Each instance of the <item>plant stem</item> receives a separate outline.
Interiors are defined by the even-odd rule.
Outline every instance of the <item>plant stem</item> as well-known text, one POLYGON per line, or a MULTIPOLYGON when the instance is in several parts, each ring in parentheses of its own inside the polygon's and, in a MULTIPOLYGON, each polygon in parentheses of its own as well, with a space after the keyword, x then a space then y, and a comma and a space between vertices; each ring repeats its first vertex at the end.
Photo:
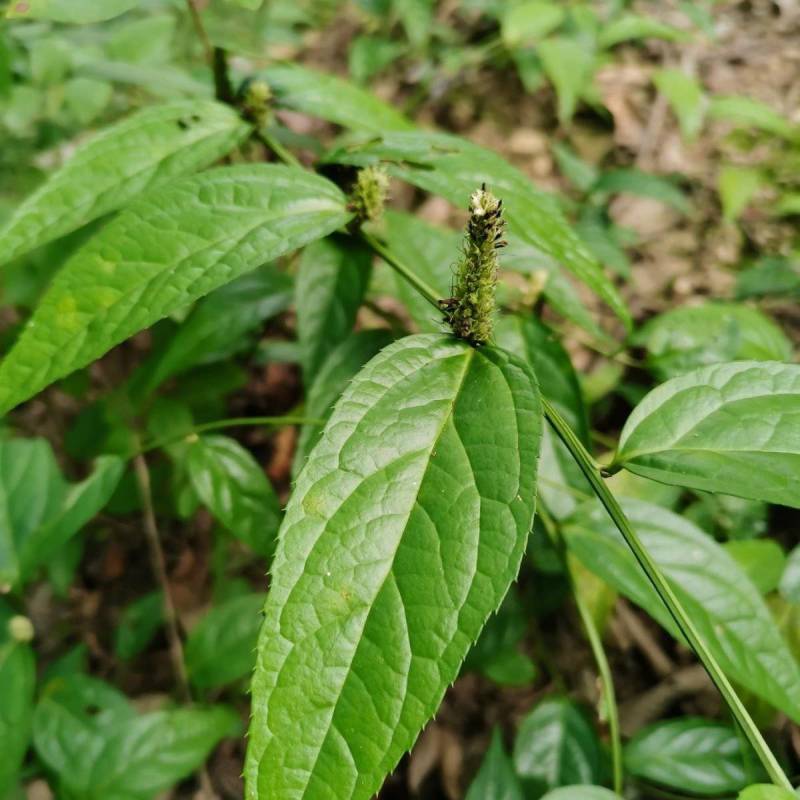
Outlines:
POLYGON ((420 293, 437 311, 441 313, 437 293, 400 260, 384 243, 361 229, 360 236, 365 243, 420 293))
POLYGON ((185 702, 191 702, 191 694, 185 664, 184 655, 177 614, 170 591, 165 559, 155 516, 152 495, 150 475, 145 458, 141 453, 133 457, 134 469, 143 511, 143 524, 151 562, 151 566, 162 593, 165 624, 171 660, 181 698, 185 702))
POLYGON ((572 455, 636 558, 639 564, 685 638, 700 660, 739 724, 774 784, 791 791, 792 787, 783 771, 747 710, 661 571, 642 544, 618 502, 605 484, 601 474, 590 455, 566 422, 546 398, 542 398, 546 417, 572 455))
POLYGON ((196 33, 202 44, 207 62, 213 69, 214 61, 214 52, 199 11, 196 5, 196 0, 186 0, 186 4, 196 33))
POLYGON ((624 789, 622 747, 618 708, 611 669, 595 622, 584 598, 581 594, 569 563, 566 544, 557 523, 551 518, 549 513, 539 504, 537 511, 552 541, 561 557, 562 563, 569 582, 582 625, 586 634, 601 679, 603 701, 606 709, 611 747, 614 792, 621 796, 624 789))
POLYGON ((212 421, 200 424, 178 435, 164 438, 148 443, 137 453, 137 457, 175 442, 183 440, 188 437, 206 432, 234 427, 281 425, 315 425, 320 426, 324 424, 324 420, 320 419, 288 415, 282 416, 240 417, 212 421))
MULTIPOLYGON (((143 524, 152 568, 161 591, 166 631, 170 656, 182 702, 189 704, 192 700, 177 612, 172 599, 163 551, 154 510, 149 469, 143 455, 139 454, 134 457, 134 469, 143 511, 143 524)), ((199 770, 198 774, 203 795, 206 800, 219 800, 204 764, 199 770)))
POLYGON ((255 131, 255 136, 267 149, 272 151, 285 165, 301 168, 305 168, 295 155, 290 151, 274 136, 265 128, 255 131))

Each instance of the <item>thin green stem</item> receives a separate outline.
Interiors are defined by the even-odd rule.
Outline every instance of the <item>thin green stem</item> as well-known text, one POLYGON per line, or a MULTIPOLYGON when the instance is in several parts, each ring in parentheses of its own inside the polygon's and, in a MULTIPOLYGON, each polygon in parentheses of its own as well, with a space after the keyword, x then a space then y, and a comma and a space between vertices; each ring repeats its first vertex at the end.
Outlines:
POLYGON ((437 311, 441 311, 439 304, 439 297, 435 291, 408 267, 382 242, 367 232, 361 230, 360 235, 363 241, 382 258, 428 301, 437 311))
POLYGON ((283 416, 239 417, 213 421, 200 424, 178 435, 159 439, 145 444, 136 455, 140 455, 202 433, 234 427, 256 426, 310 425, 322 426, 326 422, 322 419, 285 415, 283 416))
POLYGON ((262 128, 256 131, 255 136, 267 149, 272 151, 285 165, 301 168, 305 168, 294 154, 289 151, 267 128, 262 128))
POLYGON ((538 513, 549 535, 561 557, 565 572, 568 578, 577 609, 601 679, 602 694, 607 716, 612 758, 613 785, 615 793, 621 796, 624 784, 623 756, 618 708, 612 674, 601 638, 593 617, 584 597, 580 592, 568 560, 565 541, 557 523, 552 519, 547 511, 539 505, 538 513))
POLYGON ((698 657, 733 714, 774 784, 791 791, 792 787, 782 769, 738 695, 719 665, 663 574, 642 544, 618 502, 606 486, 599 470, 581 442, 555 408, 543 397, 543 403, 546 417, 572 455, 636 558, 639 564, 683 635, 698 657))

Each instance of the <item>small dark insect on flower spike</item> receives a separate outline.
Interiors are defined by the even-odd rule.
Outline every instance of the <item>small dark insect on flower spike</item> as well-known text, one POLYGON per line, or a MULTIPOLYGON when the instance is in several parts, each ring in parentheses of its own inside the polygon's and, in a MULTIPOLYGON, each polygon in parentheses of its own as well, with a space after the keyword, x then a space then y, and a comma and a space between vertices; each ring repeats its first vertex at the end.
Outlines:
POLYGON ((498 265, 497 250, 507 245, 503 238, 504 220, 502 216, 502 201, 494 197, 484 185, 471 195, 469 209, 470 215, 466 228, 461 259, 455 267, 453 297, 438 301, 445 320, 455 335, 475 345, 485 344, 492 335, 498 265))
POLYGON ((356 216, 356 221, 358 225, 368 221, 378 221, 382 217, 389 190, 389 175, 381 165, 372 165, 359 170, 356 180, 352 187, 349 206, 356 216))

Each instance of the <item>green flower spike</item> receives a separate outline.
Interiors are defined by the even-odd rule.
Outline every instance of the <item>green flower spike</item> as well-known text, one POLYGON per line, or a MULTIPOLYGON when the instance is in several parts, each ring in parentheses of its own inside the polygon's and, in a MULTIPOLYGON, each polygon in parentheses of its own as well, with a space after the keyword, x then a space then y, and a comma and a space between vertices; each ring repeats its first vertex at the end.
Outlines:
POLYGON ((238 93, 240 106, 244 117, 255 125, 257 129, 265 127, 269 120, 273 96, 269 84, 262 79, 251 78, 244 81, 238 93))
POLYGON ((502 216, 502 201, 486 190, 485 184, 470 197, 470 216, 466 228, 462 256, 455 269, 453 297, 440 301, 440 306, 445 315, 443 320, 449 324, 454 334, 474 345, 484 345, 492 335, 498 267, 497 250, 507 244, 502 238, 505 221, 502 216))
POLYGON ((350 206, 356 216, 359 225, 367 221, 378 221, 382 216, 389 189, 389 176, 381 166, 372 165, 364 168, 359 171, 351 193, 350 206))

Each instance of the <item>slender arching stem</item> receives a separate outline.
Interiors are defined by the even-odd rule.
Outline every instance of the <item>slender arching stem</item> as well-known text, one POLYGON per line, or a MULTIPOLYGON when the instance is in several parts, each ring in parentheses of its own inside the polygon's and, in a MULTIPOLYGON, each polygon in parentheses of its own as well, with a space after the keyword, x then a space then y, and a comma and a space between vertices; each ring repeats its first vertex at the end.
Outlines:
POLYGON ((437 294, 434 290, 401 261, 392 251, 381 242, 370 234, 362 230, 360 234, 361 239, 409 283, 423 297, 435 308, 440 311, 437 294))
POLYGON ((624 774, 619 716, 612 674, 601 638, 593 617, 584 597, 580 592, 570 566, 563 536, 558 525, 540 503, 537 512, 561 558, 563 566, 571 587, 574 600, 600 676, 603 700, 607 714, 612 760, 613 786, 615 793, 622 795, 624 774))
POLYGON ((601 474, 594 461, 581 442, 555 408, 543 397, 543 403, 546 417, 573 457, 628 545, 645 574, 669 612, 680 631, 696 654, 724 699, 774 784, 792 791, 792 786, 741 700, 663 574, 641 542, 618 502, 606 485, 601 474))
POLYGON ((213 421, 197 425, 175 436, 159 439, 145 444, 136 455, 140 455, 206 432, 234 427, 257 426, 312 425, 323 426, 325 420, 287 415, 282 416, 238 417, 213 421))

